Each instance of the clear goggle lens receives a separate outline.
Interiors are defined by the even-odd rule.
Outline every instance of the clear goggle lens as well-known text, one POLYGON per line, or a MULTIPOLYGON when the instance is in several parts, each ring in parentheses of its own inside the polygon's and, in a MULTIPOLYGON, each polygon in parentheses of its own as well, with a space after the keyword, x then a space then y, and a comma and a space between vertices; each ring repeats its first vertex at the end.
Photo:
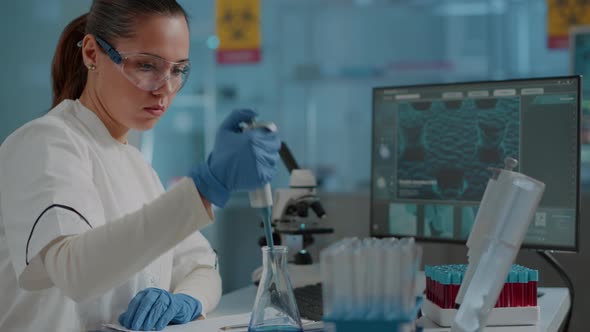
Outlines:
POLYGON ((188 61, 179 63, 171 62, 155 56, 144 54, 122 55, 122 61, 119 67, 122 72, 126 77, 130 81, 139 88, 146 91, 154 91, 160 89, 164 84, 169 83, 172 91, 177 91, 181 89, 188 78, 190 71, 190 64, 188 61))

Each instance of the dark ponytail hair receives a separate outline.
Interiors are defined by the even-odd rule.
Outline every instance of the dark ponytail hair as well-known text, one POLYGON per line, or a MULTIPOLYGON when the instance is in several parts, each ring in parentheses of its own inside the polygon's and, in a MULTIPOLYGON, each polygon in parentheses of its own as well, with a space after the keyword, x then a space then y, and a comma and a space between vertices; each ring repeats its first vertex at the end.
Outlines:
POLYGON ((61 36, 53 59, 51 71, 53 90, 53 101, 52 108, 65 99, 75 99, 80 96, 86 83, 87 73, 80 50, 77 43, 84 38, 87 18, 88 14, 83 14, 67 25, 61 36))
POLYGON ((188 16, 184 9, 174 0, 94 0, 89 13, 81 15, 66 26, 61 36, 53 59, 51 73, 52 77, 53 95, 52 108, 65 99, 74 99, 79 98, 83 91, 87 80, 87 71, 78 42, 82 40, 87 33, 99 36, 112 45, 118 38, 129 38, 134 36, 136 23, 143 18, 155 15, 172 16, 182 15, 188 23, 188 16))

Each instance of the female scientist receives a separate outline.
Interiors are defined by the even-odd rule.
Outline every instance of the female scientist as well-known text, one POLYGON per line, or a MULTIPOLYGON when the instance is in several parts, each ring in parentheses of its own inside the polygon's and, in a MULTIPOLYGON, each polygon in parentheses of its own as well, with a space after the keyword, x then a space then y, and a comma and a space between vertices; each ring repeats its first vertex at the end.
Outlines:
POLYGON ((199 230, 212 222, 211 203, 223 207, 233 190, 253 190, 269 181, 275 173, 280 142, 275 134, 261 130, 240 132, 240 123, 253 120, 256 114, 249 110, 235 111, 221 124, 213 150, 206 160, 167 192, 150 166, 126 140, 130 129, 145 130, 152 128, 165 113, 189 74, 189 30, 185 11, 174 0, 94 0, 90 12, 76 19, 66 27, 58 44, 52 67, 54 106, 48 114, 23 126, 6 139, 0 150, 0 331, 85 331, 101 328, 103 323, 116 322, 134 330, 160 330, 169 324, 181 324, 191 321, 213 309, 221 297, 221 280, 216 268, 216 255, 199 230))

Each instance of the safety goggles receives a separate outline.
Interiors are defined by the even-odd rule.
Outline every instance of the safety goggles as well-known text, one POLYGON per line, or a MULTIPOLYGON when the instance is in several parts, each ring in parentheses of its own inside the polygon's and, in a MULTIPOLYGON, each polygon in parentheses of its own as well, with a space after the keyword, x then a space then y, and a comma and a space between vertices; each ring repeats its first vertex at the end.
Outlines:
POLYGON ((175 62, 169 61, 158 56, 142 53, 121 53, 114 48, 99 36, 94 36, 99 45, 116 65, 120 72, 132 83, 139 88, 146 91, 154 91, 159 89, 167 82, 171 84, 172 91, 176 92, 182 88, 188 78, 190 71, 190 65, 189 61, 175 62))

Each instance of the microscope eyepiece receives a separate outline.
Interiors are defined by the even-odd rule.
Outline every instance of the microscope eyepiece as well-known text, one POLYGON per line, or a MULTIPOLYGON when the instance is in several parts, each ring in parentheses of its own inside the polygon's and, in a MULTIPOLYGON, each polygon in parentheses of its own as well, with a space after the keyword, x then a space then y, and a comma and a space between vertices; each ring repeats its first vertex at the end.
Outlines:
POLYGON ((310 207, 315 213, 319 218, 324 218, 326 217, 326 213, 323 207, 319 201, 316 201, 312 203, 311 202, 310 207))

